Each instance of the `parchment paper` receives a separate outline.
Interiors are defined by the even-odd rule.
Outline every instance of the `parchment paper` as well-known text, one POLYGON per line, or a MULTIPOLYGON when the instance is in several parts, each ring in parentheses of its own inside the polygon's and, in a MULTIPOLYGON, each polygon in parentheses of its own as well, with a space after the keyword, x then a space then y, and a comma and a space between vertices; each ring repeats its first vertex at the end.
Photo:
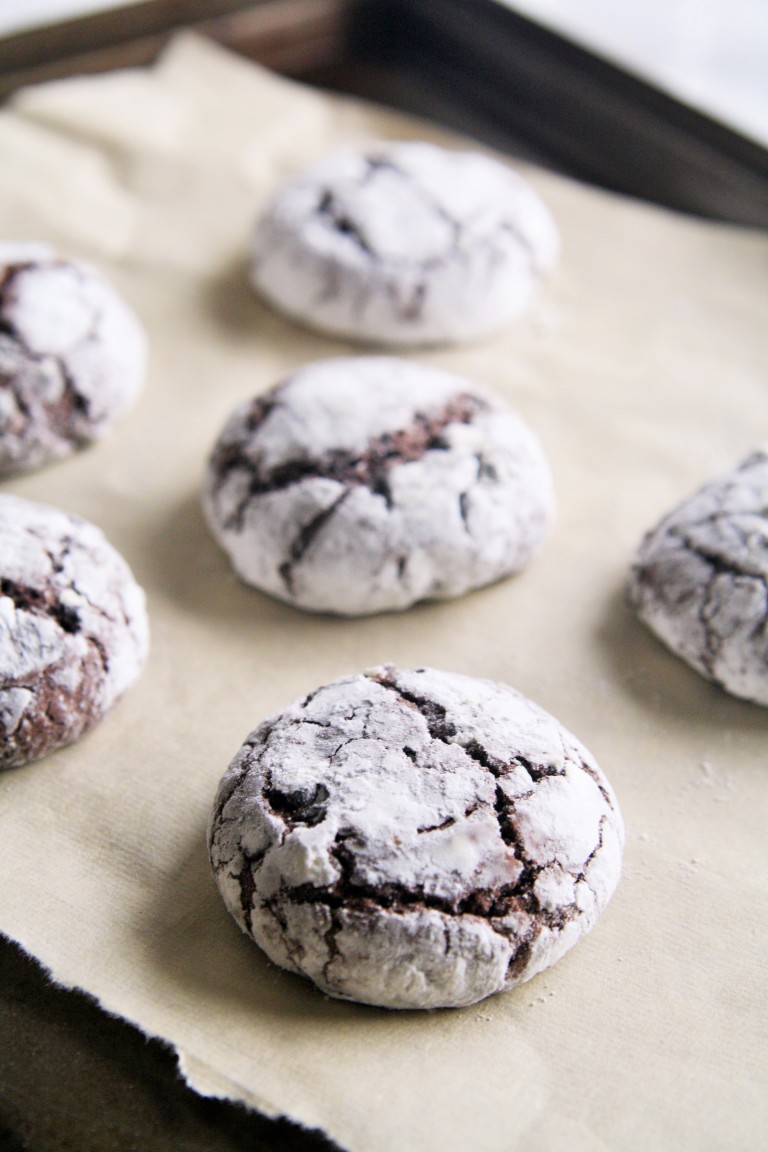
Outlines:
POLYGON ((142 315, 152 341, 151 371, 141 403, 103 443, 53 468, 3 483, 2 489, 59 505, 96 521, 128 559, 148 593, 154 648, 144 678, 102 726, 81 744, 0 779, 1 928, 48 966, 57 981, 89 990, 106 1008, 175 1044, 188 1082, 204 1093, 229 1095, 326 1131, 350 1152, 441 1149, 449 1152, 758 1149, 768 1132, 765 830, 768 823, 768 711, 727 697, 668 654, 630 615, 621 598, 625 571, 641 533, 698 484, 737 462, 768 433, 768 239, 753 233, 697 222, 528 169, 562 227, 564 259, 529 315, 492 341, 419 357, 484 380, 509 398, 544 440, 559 492, 559 524, 542 554, 523 575, 462 599, 374 619, 345 621, 304 615, 240 585, 205 530, 197 504, 203 461, 229 409, 300 363, 352 349, 302 331, 260 306, 247 287, 244 254, 252 221, 275 182, 311 158, 353 139, 441 134, 435 129, 285 82, 188 35, 179 38, 155 69, 57 83, 24 92, 0 118, 0 231, 7 237, 45 239, 100 266, 142 315), (218 779, 248 731, 267 714, 325 681, 385 660, 455 670, 509 682, 550 710, 593 750, 618 792, 628 829, 624 880, 596 930, 553 969, 519 989, 466 1010, 399 1014, 325 1000, 311 986, 268 965, 225 912, 209 875, 203 831, 218 779))

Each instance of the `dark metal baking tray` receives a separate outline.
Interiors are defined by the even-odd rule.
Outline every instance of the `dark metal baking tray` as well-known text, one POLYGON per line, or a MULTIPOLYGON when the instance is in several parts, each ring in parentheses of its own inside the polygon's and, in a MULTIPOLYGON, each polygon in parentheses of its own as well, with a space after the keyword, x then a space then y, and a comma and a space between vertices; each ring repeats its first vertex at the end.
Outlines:
POLYGON ((698 215, 763 227, 768 226, 768 149, 493 0, 213 0, 144 0, 122 9, 12 36, 0 42, 0 96, 21 85, 55 77, 151 62, 176 28, 189 26, 263 64, 313 83, 373 98, 466 131, 481 140, 586 181, 698 215))

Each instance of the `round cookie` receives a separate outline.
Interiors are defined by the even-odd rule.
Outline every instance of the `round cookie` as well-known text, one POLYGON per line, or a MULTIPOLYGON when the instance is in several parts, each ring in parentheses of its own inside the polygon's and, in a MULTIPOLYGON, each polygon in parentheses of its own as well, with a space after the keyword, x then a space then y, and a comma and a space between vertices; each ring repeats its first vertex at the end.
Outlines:
POLYGON ((667 515, 642 541, 628 580, 628 597, 642 621, 676 654, 707 678, 734 695, 768 707, 768 450, 753 453, 740 466, 707 484, 667 515))
POLYGON ((525 310, 541 276, 555 265, 559 247, 558 232, 547 207, 530 185, 500 161, 479 153, 453 151, 423 142, 382 143, 362 151, 335 154, 281 187, 259 221, 252 241, 251 274, 253 285, 276 309, 313 328, 359 341, 403 345, 450 343, 474 339, 491 333, 525 310))
POLYGON ((418 601, 458 596, 524 567, 539 548, 552 520, 554 502, 549 468, 537 438, 513 411, 472 383, 437 369, 390 357, 330 359, 305 366, 281 384, 235 410, 217 442, 208 465, 203 502, 209 526, 244 581, 301 608, 353 616, 405 608, 418 601))
POLYGON ((0 769, 15 768, 75 741, 92 728, 139 676, 149 648, 144 594, 122 558, 93 524, 59 510, 8 495, 0 495, 0 769))
POLYGON ((611 786, 587 750, 550 715, 505 685, 427 669, 402 671, 386 666, 324 686, 267 720, 251 733, 221 781, 209 824, 210 855, 218 888, 232 916, 278 966, 306 976, 328 995, 391 1008, 431 1008, 467 1005, 527 980, 557 961, 593 926, 619 881, 624 832, 611 786))
POLYGON ((146 339, 137 318, 96 271, 81 263, 62 259, 44 245, 0 243, 0 475, 37 467, 68 454, 102 435, 133 403, 141 387, 146 359, 146 339))

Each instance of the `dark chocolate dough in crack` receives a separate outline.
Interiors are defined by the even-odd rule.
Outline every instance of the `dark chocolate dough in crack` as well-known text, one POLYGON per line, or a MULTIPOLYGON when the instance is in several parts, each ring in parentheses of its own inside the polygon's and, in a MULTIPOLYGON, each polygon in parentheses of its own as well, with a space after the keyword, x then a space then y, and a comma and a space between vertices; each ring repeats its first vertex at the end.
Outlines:
POLYGON ((210 820, 209 843, 213 869, 223 900, 239 924, 279 966, 306 976, 329 995, 392 1008, 428 1008, 466 1005, 527 980, 555 962, 591 928, 611 896, 620 874, 624 827, 611 786, 588 751, 551 716, 506 686, 428 669, 407 672, 386 666, 324 686, 264 722, 250 735, 221 782, 210 820))

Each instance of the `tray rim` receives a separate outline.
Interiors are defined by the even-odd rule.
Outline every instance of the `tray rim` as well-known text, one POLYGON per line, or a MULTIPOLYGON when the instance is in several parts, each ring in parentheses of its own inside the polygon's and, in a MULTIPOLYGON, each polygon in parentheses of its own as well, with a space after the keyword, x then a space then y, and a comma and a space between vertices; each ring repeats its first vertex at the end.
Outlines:
POLYGON ((558 32, 495 0, 142 0, 0 38, 0 99, 32 83, 153 63, 175 32, 189 28, 273 70, 317 85, 383 101, 408 112, 425 115, 586 182, 700 216, 758 227, 768 227, 768 148, 558 32))

